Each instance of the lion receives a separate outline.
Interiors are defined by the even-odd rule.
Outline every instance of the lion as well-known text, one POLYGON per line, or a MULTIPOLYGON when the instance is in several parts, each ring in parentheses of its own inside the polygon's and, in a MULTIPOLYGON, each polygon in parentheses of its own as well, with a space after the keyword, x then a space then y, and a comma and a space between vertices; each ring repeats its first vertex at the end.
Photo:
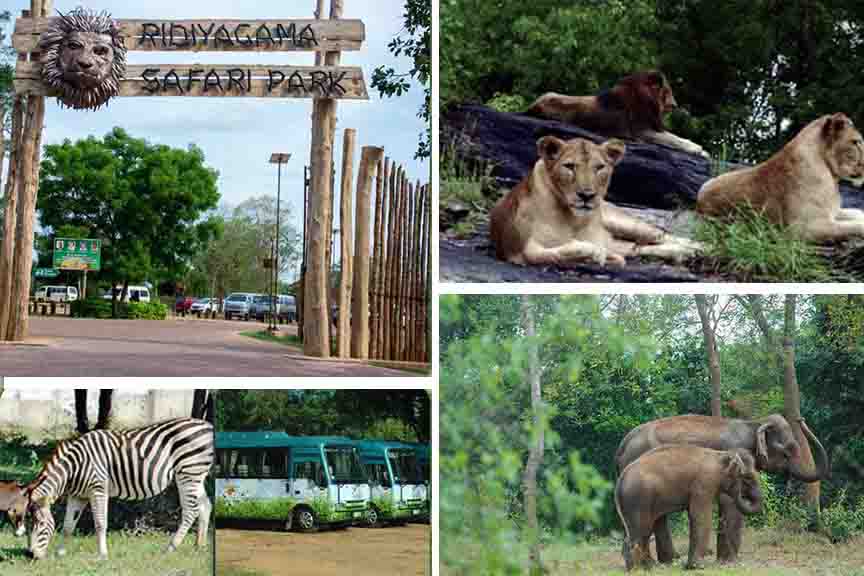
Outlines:
POLYGON ((97 13, 81 8, 77 8, 66 14, 59 13, 59 17, 52 20, 47 30, 41 34, 39 44, 41 55, 43 82, 50 88, 57 92, 60 103, 74 109, 98 109, 119 93, 119 85, 126 72, 126 49, 123 36, 116 24, 106 12, 97 13))
POLYGON ((562 121, 607 137, 635 139, 677 148, 689 153, 709 157, 700 145, 666 131, 663 122, 663 115, 673 110, 678 106, 666 77, 661 72, 652 70, 631 75, 622 79, 610 90, 605 90, 595 96, 571 96, 550 92, 539 97, 526 111, 530 115, 562 121))
POLYGON ((748 204, 765 215, 772 222, 798 230, 804 238, 814 242, 822 242, 846 239, 852 236, 864 236, 864 210, 842 208, 838 181, 845 178, 860 187, 864 181, 864 145, 861 134, 845 114, 836 113, 813 120, 779 151, 766 161, 755 166, 723 174, 705 182, 700 189, 697 200, 697 211, 703 215, 730 217, 734 207, 748 204))
POLYGON ((627 150, 623 142, 613 139, 601 145, 579 138, 564 141, 552 135, 537 140, 538 159, 530 173, 495 205, 490 215, 490 231, 498 259, 518 264, 564 264, 580 261, 593 261, 601 265, 610 264, 624 265, 626 256, 648 256, 679 261, 698 252, 700 247, 697 243, 670 235, 648 223, 637 220, 605 200, 613 169, 627 150))

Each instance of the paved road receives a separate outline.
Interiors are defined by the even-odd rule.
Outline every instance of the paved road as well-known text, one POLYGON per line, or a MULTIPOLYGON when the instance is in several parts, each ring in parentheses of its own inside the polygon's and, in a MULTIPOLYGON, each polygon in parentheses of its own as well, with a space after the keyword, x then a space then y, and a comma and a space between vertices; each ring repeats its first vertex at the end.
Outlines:
POLYGON ((75 319, 63 317, 32 317, 30 324, 30 340, 45 346, 0 345, 0 376, 131 376, 328 376, 415 376, 411 373, 361 364, 319 360, 303 357, 297 349, 241 336, 240 332, 265 328, 263 324, 234 321, 180 320, 150 321, 75 319))

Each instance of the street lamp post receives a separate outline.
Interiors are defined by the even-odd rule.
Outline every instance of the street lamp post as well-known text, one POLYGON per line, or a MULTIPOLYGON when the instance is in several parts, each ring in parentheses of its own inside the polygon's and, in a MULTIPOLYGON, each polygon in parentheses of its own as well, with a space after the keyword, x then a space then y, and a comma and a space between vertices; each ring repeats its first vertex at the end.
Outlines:
POLYGON ((278 165, 277 176, 277 201, 275 245, 272 264, 274 270, 273 274, 274 278, 271 299, 271 311, 272 327, 271 331, 277 331, 276 320, 276 309, 278 296, 279 256, 280 224, 281 175, 281 167, 283 163, 287 163, 291 157, 291 153, 272 153, 269 162, 274 163, 278 165))

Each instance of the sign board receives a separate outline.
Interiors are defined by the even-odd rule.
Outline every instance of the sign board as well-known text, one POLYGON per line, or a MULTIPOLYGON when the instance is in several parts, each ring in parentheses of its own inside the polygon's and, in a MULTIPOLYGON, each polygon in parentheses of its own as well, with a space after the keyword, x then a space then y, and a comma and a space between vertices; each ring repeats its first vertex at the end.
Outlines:
POLYGON ((53 265, 55 269, 72 270, 86 270, 93 271, 100 270, 101 260, 101 240, 95 239, 84 239, 54 238, 53 265))
POLYGON ((53 268, 36 268, 34 273, 35 277, 40 278, 53 278, 59 276, 60 270, 53 268))
MULTIPOLYGON (((119 96, 210 96, 306 98, 323 97, 338 99, 369 100, 362 67, 334 67, 255 65, 183 65, 159 64, 155 65, 128 65, 125 78, 120 81, 119 96)), ((41 63, 18 61, 15 72, 14 85, 16 93, 54 96, 43 83, 41 76, 41 63)))
MULTIPOLYGON (((118 19, 116 22, 128 51, 343 51, 360 50, 365 37, 365 27, 362 21, 354 19, 229 20, 222 19, 166 20, 118 19)), ((48 29, 55 18, 17 18, 12 38, 13 48, 21 54, 37 50, 40 34, 48 29)))

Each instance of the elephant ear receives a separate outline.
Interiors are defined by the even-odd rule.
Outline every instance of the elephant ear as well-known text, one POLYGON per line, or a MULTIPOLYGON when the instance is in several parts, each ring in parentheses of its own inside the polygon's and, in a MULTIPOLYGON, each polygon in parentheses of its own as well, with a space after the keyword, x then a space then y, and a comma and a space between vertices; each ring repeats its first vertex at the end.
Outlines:
POLYGON ((761 425, 758 429, 756 435, 756 452, 757 462, 764 466, 768 463, 767 448, 766 433, 769 428, 773 426, 772 422, 761 425))

